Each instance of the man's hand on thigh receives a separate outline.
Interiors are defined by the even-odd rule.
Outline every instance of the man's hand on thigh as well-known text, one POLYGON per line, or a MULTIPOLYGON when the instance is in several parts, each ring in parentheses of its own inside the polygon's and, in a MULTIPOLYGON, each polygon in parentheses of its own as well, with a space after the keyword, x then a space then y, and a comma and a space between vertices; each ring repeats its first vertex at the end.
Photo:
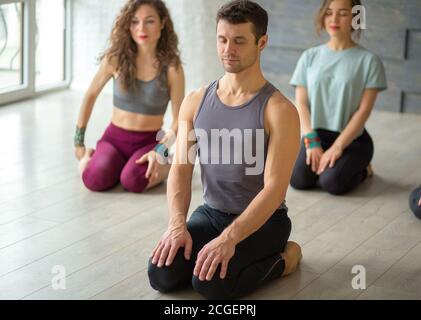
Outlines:
POLYGON ((202 281, 206 280, 211 281, 217 268, 221 264, 220 278, 224 279, 227 273, 228 265, 229 262, 234 255, 235 251, 235 243, 220 236, 211 241, 206 245, 202 249, 199 253, 194 271, 194 275, 198 277, 202 281))
POLYGON ((170 226, 167 230, 163 235, 157 245, 154 249, 151 255, 152 260, 152 264, 157 264, 158 267, 169 266, 171 265, 180 247, 184 247, 184 256, 186 260, 190 260, 191 256, 192 248, 193 241, 191 236, 187 229, 186 225, 181 226, 170 226))

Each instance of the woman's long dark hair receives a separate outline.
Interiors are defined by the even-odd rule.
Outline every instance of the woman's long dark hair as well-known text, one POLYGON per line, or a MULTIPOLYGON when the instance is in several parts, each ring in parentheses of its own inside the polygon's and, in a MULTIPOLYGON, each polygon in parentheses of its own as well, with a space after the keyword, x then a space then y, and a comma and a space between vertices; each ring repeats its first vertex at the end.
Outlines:
POLYGON ((111 46, 100 56, 100 60, 105 59, 112 60, 117 62, 117 72, 121 80, 121 83, 124 89, 135 87, 137 76, 136 58, 138 53, 137 45, 131 37, 130 28, 133 16, 141 5, 149 5, 155 8, 164 26, 161 32, 161 35, 156 48, 156 56, 159 64, 158 69, 166 68, 171 65, 175 66, 178 69, 181 65, 180 55, 178 47, 178 38, 174 30, 173 23, 168 10, 165 4, 162 0, 129 0, 124 6, 115 21, 110 39, 111 46))

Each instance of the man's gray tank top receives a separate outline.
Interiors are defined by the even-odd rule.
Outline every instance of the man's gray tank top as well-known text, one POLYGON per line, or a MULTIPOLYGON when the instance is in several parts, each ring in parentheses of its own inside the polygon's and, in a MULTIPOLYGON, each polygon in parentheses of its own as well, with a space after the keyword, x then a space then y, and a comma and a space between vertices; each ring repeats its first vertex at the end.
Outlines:
POLYGON ((114 79, 114 90, 113 100, 114 106, 120 109, 131 112, 148 115, 164 115, 166 111, 170 97, 166 74, 167 72, 167 68, 162 68, 162 70, 157 77, 150 81, 137 80, 135 88, 129 88, 126 92, 122 87, 119 79, 114 79))
MULTIPOLYGON (((230 214, 241 214, 264 187, 264 166, 267 155, 268 137, 264 129, 264 110, 269 99, 278 90, 268 81, 251 100, 239 106, 231 107, 222 103, 217 94, 219 80, 210 83, 205 93, 194 121, 194 128, 197 142, 202 181, 204 202, 212 208, 230 214), (253 157, 260 159, 252 161, 253 157)), ((279 208, 286 208, 284 201, 279 208)))

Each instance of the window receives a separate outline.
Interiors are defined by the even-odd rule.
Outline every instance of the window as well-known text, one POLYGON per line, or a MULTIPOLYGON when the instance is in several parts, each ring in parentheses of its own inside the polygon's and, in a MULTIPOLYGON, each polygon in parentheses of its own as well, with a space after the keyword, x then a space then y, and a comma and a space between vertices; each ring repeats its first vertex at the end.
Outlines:
POLYGON ((30 97, 45 92, 69 87, 70 82, 70 60, 70 0, 2 0, 0 7, 0 105, 8 103, 24 98, 30 97))
POLYGON ((23 84, 22 61, 22 3, 10 3, 0 5, 0 90, 4 90, 22 85, 23 84))
POLYGON ((36 8, 36 39, 35 43, 36 47, 36 76, 35 80, 37 91, 41 88, 59 83, 65 80, 65 4, 65 0, 38 0, 36 8))

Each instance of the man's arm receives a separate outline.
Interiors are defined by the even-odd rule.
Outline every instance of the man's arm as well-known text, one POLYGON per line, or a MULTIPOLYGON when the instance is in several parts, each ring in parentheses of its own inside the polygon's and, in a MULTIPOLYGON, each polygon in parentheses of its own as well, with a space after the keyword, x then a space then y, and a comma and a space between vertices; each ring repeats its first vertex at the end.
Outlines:
POLYGON ((178 129, 178 133, 176 143, 176 148, 173 161, 168 178, 167 197, 170 217, 169 224, 173 226, 186 225, 186 219, 191 199, 191 184, 196 154, 191 151, 196 141, 189 140, 189 135, 193 130, 193 122, 194 116, 199 106, 202 94, 199 90, 188 95, 184 101, 179 112, 178 129))
POLYGON ((172 109, 172 122, 170 127, 163 138, 159 142, 165 144, 167 148, 170 148, 175 142, 178 129, 178 124, 180 108, 185 96, 185 79, 183 67, 180 65, 178 68, 172 65, 168 69, 167 74, 168 82, 170 93, 170 97, 172 109))
POLYGON ((284 200, 300 145, 300 126, 299 117, 295 107, 280 93, 275 93, 269 101, 265 111, 265 129, 269 135, 268 153, 265 165, 264 182, 264 187, 261 191, 253 200, 242 214, 216 238, 210 242, 199 252, 194 273, 202 281, 211 279, 219 264, 221 264, 220 278, 224 279, 226 275, 229 261, 235 253, 235 246, 255 232, 268 220, 284 200))
POLYGON ((194 148, 195 141, 189 138, 193 129, 193 118, 199 106, 204 91, 202 89, 188 95, 184 100, 181 106, 179 114, 179 125, 174 160, 169 173, 168 182, 167 195, 169 211, 169 222, 167 230, 161 238, 151 255, 152 263, 161 267, 165 264, 167 266, 171 265, 180 247, 184 247, 184 257, 188 260, 190 259, 192 247, 192 239, 187 229, 186 220, 191 198, 191 183, 195 160, 195 153, 188 151, 194 148), (190 152, 190 159, 188 158, 190 152))

